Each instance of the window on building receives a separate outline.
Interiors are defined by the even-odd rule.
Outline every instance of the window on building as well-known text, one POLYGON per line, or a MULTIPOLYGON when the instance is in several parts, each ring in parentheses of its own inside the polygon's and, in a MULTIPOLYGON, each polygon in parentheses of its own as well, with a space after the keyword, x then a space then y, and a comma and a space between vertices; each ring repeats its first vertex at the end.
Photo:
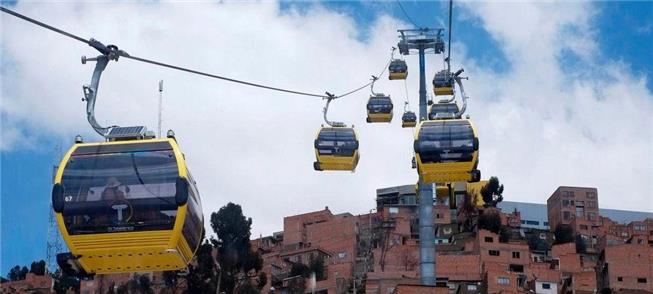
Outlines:
POLYGON ((533 221, 528 220, 525 222, 529 225, 532 225, 539 226, 540 222, 539 224, 539 221, 533 221))
POLYGON ((584 216, 584 207, 580 206, 576 206, 576 218, 583 218, 584 216))
POLYGON ((516 259, 520 258, 520 252, 516 251, 513 251, 512 254, 512 258, 518 258, 516 259))
POLYGON ((642 231, 646 230, 646 227, 643 225, 634 225, 634 230, 638 231, 642 231))
POLYGON ((399 208, 395 207, 390 207, 389 209, 389 213, 394 214, 398 213, 399 212, 399 208))
POLYGON ((588 230, 588 226, 586 225, 581 225, 579 226, 581 230, 588 230))
POLYGON ((570 197, 574 198, 575 196, 575 195, 574 191, 568 191, 568 193, 569 197, 570 197))
POLYGON ((583 207, 585 206, 585 202, 583 201, 576 201, 576 205, 577 207, 579 206, 583 206, 583 207))
POLYGON ((523 265, 511 264, 509 266, 509 270, 512 272, 516 272, 523 273, 524 271, 524 267, 523 265))
POLYGON ((521 224, 526 224, 526 221, 525 220, 521 220, 521 224))
POLYGON ((485 238, 484 236, 484 241, 487 242, 492 243, 493 241, 493 237, 490 237, 486 236, 485 238))
POLYGON ((509 278, 505 277, 497 277, 497 284, 500 285, 509 285, 510 281, 509 278))
POLYGON ((652 236, 653 236, 653 230, 651 230, 649 234, 652 236))
POLYGON ((568 191, 562 191, 562 196, 565 197, 569 197, 570 196, 568 191))
POLYGON ((645 278, 637 278, 637 283, 647 283, 647 279, 645 278))
POLYGON ((551 289, 551 284, 547 283, 542 283, 542 289, 551 289))
POLYGON ((596 219, 596 214, 591 212, 590 212, 586 214, 588 215, 587 216, 588 220, 593 221, 597 220, 596 219))
POLYGON ((562 205, 565 206, 569 206, 569 200, 563 199, 562 201, 562 205))
POLYGON ((544 224, 544 226, 549 226, 549 222, 546 221, 542 224, 544 224))
POLYGON ((569 220, 571 219, 571 215, 569 211, 564 211, 563 214, 563 219, 565 220, 569 220))
POLYGON ((339 253, 338 254, 338 258, 339 258, 341 259, 346 257, 347 255, 347 253, 345 252, 341 252, 339 253))
POLYGON ((619 282, 623 282, 623 277, 619 276, 618 278, 617 276, 617 281, 619 282))
POLYGON ((596 193, 592 192, 586 192, 586 197, 589 199, 596 199, 596 193))
POLYGON ((489 255, 494 256, 498 256, 500 255, 500 251, 498 250, 489 250, 488 253, 489 255))
POLYGON ((469 284, 471 285, 467 285, 467 290, 470 291, 476 291, 477 289, 477 285, 469 284))
POLYGON ((588 201, 588 208, 597 208, 597 204, 596 201, 588 201))

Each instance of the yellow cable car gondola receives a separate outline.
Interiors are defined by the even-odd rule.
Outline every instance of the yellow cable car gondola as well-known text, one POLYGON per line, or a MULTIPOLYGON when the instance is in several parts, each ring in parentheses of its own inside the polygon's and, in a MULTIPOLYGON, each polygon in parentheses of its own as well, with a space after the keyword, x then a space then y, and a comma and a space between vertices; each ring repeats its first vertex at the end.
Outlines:
POLYGON ((435 96, 448 95, 453 95, 454 91, 454 84, 455 80, 452 74, 446 70, 441 71, 436 73, 433 79, 433 88, 435 96))
POLYGON ((390 63, 388 68, 389 74, 389 80, 405 80, 407 77, 408 72, 407 71, 407 65, 405 61, 400 59, 393 59, 390 63))
POLYGON ((430 183, 435 182, 441 183, 446 182, 476 182, 480 180, 480 172, 477 168, 478 162, 478 139, 475 129, 469 119, 451 119, 447 120, 424 121, 419 124, 415 132, 414 148, 418 172, 424 182, 430 183))
POLYGON ((411 128, 416 126, 417 122, 417 117, 415 113, 411 111, 406 111, 402 116, 402 128, 411 128))
MULTIPOLYGON (((186 166, 183 155, 174 137, 170 136, 162 139, 143 139, 90 143, 76 143, 65 155, 58 168, 52 193, 52 204, 61 233, 71 252, 57 255, 57 262, 65 271, 83 276, 89 275, 185 269, 193 257, 203 237, 203 217, 200 199, 195 183, 186 166)), ((114 128, 111 132, 123 130, 128 128, 114 128)))
POLYGON ((391 122, 393 117, 393 105, 392 101, 390 97, 380 93, 379 94, 375 94, 370 97, 367 103, 367 117, 366 121, 369 123, 386 122, 391 122))
POLYGON ((314 169, 318 171, 331 170, 335 170, 354 171, 360 159, 359 150, 359 143, 357 135, 353 127, 338 126, 336 127, 322 127, 319 131, 314 142, 315 153, 317 161, 314 164, 314 169))

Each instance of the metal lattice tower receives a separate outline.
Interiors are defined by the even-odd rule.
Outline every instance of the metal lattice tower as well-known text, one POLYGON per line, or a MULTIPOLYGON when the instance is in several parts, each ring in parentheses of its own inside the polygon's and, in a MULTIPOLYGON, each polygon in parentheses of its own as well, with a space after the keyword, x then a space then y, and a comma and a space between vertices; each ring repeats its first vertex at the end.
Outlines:
MULTIPOLYGON (((425 54, 440 54, 444 52, 444 42, 442 38, 444 29, 419 28, 421 29, 398 30, 400 40, 398 44, 399 51, 403 55, 415 54, 415 50, 419 57, 420 80, 419 97, 419 121, 428 120, 425 69, 425 54)), ((420 283, 423 285, 435 285, 436 280, 435 263, 435 228, 433 220, 433 184, 426 184, 420 176, 418 184, 419 206, 418 205, 420 252, 420 283)))
MULTIPOLYGON (((54 212, 52 208, 52 204, 50 202, 48 217, 48 227, 46 249, 46 272, 53 272, 52 270, 57 268, 56 259, 57 254, 61 253, 64 249, 62 243, 62 239, 59 231, 58 226, 54 212)), ((52 164, 52 183, 54 183, 54 179, 56 175, 58 168, 58 164, 52 164)), ((57 145, 55 148, 55 152, 57 156, 61 155, 61 145, 57 145)), ((54 158, 55 162, 59 158, 54 158)))

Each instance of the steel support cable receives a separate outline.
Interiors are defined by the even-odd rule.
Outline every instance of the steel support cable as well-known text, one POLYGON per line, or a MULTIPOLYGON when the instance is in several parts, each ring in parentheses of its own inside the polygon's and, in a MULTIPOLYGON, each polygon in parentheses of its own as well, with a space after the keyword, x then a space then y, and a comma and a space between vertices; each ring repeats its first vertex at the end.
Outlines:
POLYGON ((406 11, 401 3, 401 1, 400 0, 396 0, 397 3, 401 9, 401 10, 406 17, 416 28, 420 28, 413 20, 406 11))
POLYGON ((134 56, 132 56, 121 50, 109 51, 106 46, 93 39, 86 39, 60 29, 54 27, 34 19, 18 13, 4 7, 0 6, 0 11, 1 11, 39 26, 86 44, 96 49, 105 55, 111 52, 117 53, 119 56, 141 62, 147 63, 172 69, 199 75, 224 80, 230 82, 281 92, 306 96, 322 98, 339 98, 347 96, 356 92, 366 87, 370 86, 373 82, 370 82, 360 87, 340 95, 335 95, 317 94, 280 88, 254 83, 236 79, 221 76, 199 71, 160 62, 134 56))

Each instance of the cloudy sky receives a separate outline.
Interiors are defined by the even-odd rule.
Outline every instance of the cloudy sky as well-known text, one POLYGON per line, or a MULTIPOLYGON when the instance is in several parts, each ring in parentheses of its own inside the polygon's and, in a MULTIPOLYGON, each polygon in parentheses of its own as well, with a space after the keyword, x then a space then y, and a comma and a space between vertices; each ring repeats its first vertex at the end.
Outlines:
MULTIPOLYGON (((653 211, 653 121, 650 116, 653 111, 653 58, 653 6, 648 3, 491 3, 467 2, 455 5, 452 51, 453 68, 464 68, 469 79, 465 85, 471 99, 467 110, 479 130, 481 151, 479 167, 485 177, 498 176, 506 186, 505 200, 544 203, 558 185, 598 187, 601 208, 653 211)), ((100 84, 96 114, 101 124, 144 125, 156 130, 158 80, 165 80, 163 129, 174 129, 198 184, 206 216, 229 202, 241 204, 246 215, 254 218, 253 236, 266 235, 281 230, 284 216, 328 208, 335 212, 365 213, 375 206, 375 188, 415 183, 418 175, 409 167, 412 154, 412 131, 400 127, 401 108, 407 93, 403 82, 381 79, 374 89, 391 95, 396 105, 393 124, 365 124, 365 103, 370 91, 365 90, 333 103, 329 117, 352 124, 358 129, 362 157, 356 172, 314 172, 313 138, 322 122, 323 100, 242 86, 122 59, 109 64, 100 84)), ((253 82, 317 93, 342 93, 365 83, 371 74, 377 74, 386 63, 397 40, 396 29, 417 26, 445 26, 447 5, 436 2, 402 2, 410 20, 395 2, 257 2, 239 3, 227 2, 215 3, 23 3, 10 4, 12 9, 87 38, 92 37, 135 55, 253 82)), ((0 274, 10 267, 44 257, 52 166, 79 133, 88 141, 101 140, 86 123, 81 85, 89 83, 94 65, 79 63, 80 55, 95 56, 94 49, 4 14, 0 15, 1 211, 2 249, 0 274)), ((408 98, 415 104, 418 90, 417 56, 409 56, 408 98)), ((427 78, 443 67, 442 56, 427 57, 427 78)))

